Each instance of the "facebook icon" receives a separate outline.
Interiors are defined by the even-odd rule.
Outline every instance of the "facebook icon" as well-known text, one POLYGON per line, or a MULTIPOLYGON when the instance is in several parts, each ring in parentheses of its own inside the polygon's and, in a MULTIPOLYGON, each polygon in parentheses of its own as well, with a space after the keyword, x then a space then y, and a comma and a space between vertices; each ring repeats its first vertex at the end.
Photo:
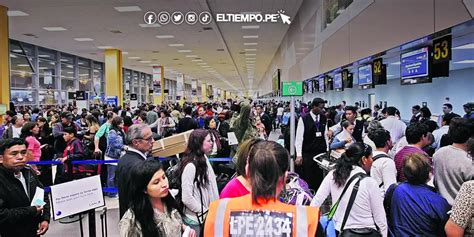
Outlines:
POLYGON ((144 18, 145 23, 150 25, 156 23, 157 19, 157 16, 155 12, 151 11, 145 13, 144 18))

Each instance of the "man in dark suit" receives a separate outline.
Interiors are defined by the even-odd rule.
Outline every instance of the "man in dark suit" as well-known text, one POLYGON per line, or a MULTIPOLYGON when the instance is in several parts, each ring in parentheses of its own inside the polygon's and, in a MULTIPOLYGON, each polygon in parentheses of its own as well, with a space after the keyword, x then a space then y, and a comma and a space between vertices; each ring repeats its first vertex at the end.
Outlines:
POLYGON ((412 113, 413 115, 410 121, 410 124, 417 123, 420 121, 421 115, 420 111, 421 107, 418 105, 416 105, 412 107, 412 113))
POLYGON ((188 106, 184 108, 185 117, 179 121, 178 126, 178 132, 180 133, 188 131, 194 129, 196 129, 198 125, 197 125, 196 121, 192 118, 191 113, 192 115, 192 107, 188 106))
POLYGON ((128 148, 125 155, 122 156, 119 161, 116 173, 118 184, 119 197, 120 219, 123 216, 129 207, 129 189, 128 185, 130 178, 130 171, 133 166, 146 160, 147 158, 147 154, 152 151, 153 141, 153 135, 151 130, 147 124, 136 124, 129 127, 127 134, 126 143, 128 144, 128 148))
POLYGON ((260 118, 265 127, 265 129, 267 136, 269 136, 271 132, 272 128, 272 122, 270 116, 267 114, 265 112, 262 105, 257 105, 256 108, 257 116, 260 116, 260 118))

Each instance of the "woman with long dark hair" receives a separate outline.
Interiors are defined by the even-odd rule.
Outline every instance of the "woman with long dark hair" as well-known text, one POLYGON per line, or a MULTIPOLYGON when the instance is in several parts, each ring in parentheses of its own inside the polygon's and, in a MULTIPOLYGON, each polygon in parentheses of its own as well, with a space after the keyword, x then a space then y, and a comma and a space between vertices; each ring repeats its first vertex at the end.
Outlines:
POLYGON ((367 176, 370 170, 372 163, 372 149, 369 145, 362 143, 354 143, 347 148, 345 153, 339 158, 335 166, 335 169, 329 172, 324 179, 315 196, 310 206, 321 206, 327 197, 331 194, 332 203, 336 203, 340 197, 339 203, 333 218, 336 230, 340 232, 349 232, 356 228, 363 228, 370 232, 378 232, 383 236, 387 236, 387 222, 383 205, 383 200, 377 182, 372 178, 367 176), (349 204, 351 194, 356 184, 359 184, 358 191, 353 203, 349 204), (353 205, 347 212, 349 213, 346 222, 343 222, 347 207, 353 205), (347 192, 343 193, 344 187, 348 185, 347 192))
POLYGON ((160 114, 159 125, 159 133, 162 137, 166 137, 170 136, 174 133, 176 124, 172 118, 170 117, 170 113, 166 110, 161 110, 160 114))
MULTIPOLYGON (((182 218, 182 214, 168 189, 168 180, 160 162, 153 160, 147 160, 131 168, 129 187, 130 192, 128 194, 130 202, 130 207, 119 222, 120 236, 125 237, 144 237, 167 236, 182 236, 182 234, 187 228, 183 223, 182 218)), ((194 236, 194 232, 193 232, 188 236, 194 236)))
POLYGON ((211 204, 204 231, 205 236, 302 236, 315 236, 318 224, 319 208, 290 205, 280 202, 278 198, 286 183, 287 172, 289 168, 290 157, 286 149, 274 141, 261 141, 252 146, 247 160, 246 173, 250 181, 251 190, 250 194, 241 197, 233 198, 227 198, 216 201, 211 204))
POLYGON ((182 201, 184 205, 184 222, 199 233, 199 231, 203 224, 210 202, 219 198, 216 176, 208 159, 207 156, 212 150, 213 144, 209 131, 202 129, 196 129, 190 134, 189 141, 184 157, 181 162, 178 169, 179 175, 181 182, 182 201))
MULTIPOLYGON (((27 148, 29 161, 33 161, 36 162, 40 161, 41 155, 42 153, 41 148, 41 144, 38 140, 37 137, 39 134, 39 129, 38 125, 34 122, 28 122, 22 126, 20 138, 22 138, 27 142, 28 146, 27 148)), ((37 166, 35 165, 31 165, 32 169, 39 175, 41 174, 37 166)))
POLYGON ((216 157, 218 153, 221 149, 222 147, 221 143, 221 139, 219 133, 217 129, 218 125, 218 121, 215 118, 211 117, 207 117, 205 121, 205 129, 207 129, 208 130, 210 135, 213 142, 213 147, 211 153, 209 154, 211 158, 212 157, 216 157))

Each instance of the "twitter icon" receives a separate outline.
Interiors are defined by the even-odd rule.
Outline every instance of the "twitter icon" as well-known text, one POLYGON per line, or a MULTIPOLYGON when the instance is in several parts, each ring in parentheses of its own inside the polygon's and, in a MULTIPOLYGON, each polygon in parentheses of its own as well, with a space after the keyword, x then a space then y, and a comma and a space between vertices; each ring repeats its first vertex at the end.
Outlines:
POLYGON ((171 20, 174 24, 179 25, 184 22, 184 17, 183 13, 179 12, 181 11, 175 11, 177 12, 173 12, 171 16, 171 20))

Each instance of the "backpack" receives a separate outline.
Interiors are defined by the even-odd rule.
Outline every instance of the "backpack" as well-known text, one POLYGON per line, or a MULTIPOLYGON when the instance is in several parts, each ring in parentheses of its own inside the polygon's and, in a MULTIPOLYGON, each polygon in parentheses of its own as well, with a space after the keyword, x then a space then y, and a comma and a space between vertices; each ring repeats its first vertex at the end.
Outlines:
POLYGON ((311 202, 314 196, 314 191, 310 189, 308 185, 304 180, 300 178, 298 174, 293 172, 289 172, 288 175, 287 182, 284 189, 280 195, 280 200, 285 203, 292 205, 310 205, 311 202))
MULTIPOLYGON (((168 178, 169 182, 169 189, 173 189, 178 191, 174 196, 178 209, 184 212, 184 204, 182 201, 181 179, 181 176, 179 172, 179 167, 181 163, 180 159, 176 164, 171 166, 167 169, 165 173, 168 178)), ((194 182, 197 182, 197 175, 194 179, 194 182)))
MULTIPOLYGON (((379 159, 384 158, 392 159, 391 157, 385 154, 381 154, 377 155, 372 158, 373 162, 374 162, 379 159)), ((381 184, 379 184, 379 188, 383 187, 384 185, 384 183, 383 180, 381 184)))

